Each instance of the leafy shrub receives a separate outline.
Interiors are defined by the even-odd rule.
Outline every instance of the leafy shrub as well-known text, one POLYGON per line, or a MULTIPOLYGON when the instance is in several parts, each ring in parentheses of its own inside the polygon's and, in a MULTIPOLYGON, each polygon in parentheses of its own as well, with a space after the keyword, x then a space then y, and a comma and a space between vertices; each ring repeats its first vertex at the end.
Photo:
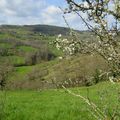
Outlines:
POLYGON ((48 75, 48 70, 44 68, 34 68, 31 72, 27 74, 27 79, 31 81, 32 80, 37 80, 35 79, 44 80, 44 77, 48 75))
POLYGON ((36 63, 36 54, 34 53, 28 53, 26 56, 25 60, 25 64, 28 65, 35 65, 36 63))
POLYGON ((8 64, 10 63, 5 63, 1 65, 0 66, 0 90, 4 90, 6 86, 7 80, 7 76, 8 78, 9 73, 13 71, 13 67, 10 65, 8 64))
POLYGON ((8 56, 8 49, 6 48, 0 48, 0 56, 8 56))

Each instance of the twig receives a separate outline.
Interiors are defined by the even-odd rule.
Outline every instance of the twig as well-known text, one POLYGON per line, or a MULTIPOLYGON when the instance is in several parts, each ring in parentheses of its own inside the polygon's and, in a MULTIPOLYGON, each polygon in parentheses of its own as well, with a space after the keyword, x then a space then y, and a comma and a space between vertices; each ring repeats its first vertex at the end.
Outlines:
POLYGON ((100 118, 105 119, 106 117, 102 111, 92 102, 91 102, 87 99, 81 95, 76 94, 72 92, 62 85, 62 88, 66 90, 68 93, 72 95, 80 98, 81 99, 91 107, 92 107, 93 110, 97 113, 100 118))

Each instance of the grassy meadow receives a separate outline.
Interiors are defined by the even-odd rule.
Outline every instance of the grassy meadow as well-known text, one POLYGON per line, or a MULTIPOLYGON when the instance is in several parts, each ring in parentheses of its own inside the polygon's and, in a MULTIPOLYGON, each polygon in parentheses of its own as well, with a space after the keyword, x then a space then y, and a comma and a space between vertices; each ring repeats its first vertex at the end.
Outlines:
MULTIPOLYGON (((6 90, 4 103, 5 103, 3 115, 3 120, 51 120, 95 120, 95 119, 90 112, 91 111, 90 107, 79 98, 76 97, 69 94, 64 90, 60 89, 59 90, 53 89, 54 90, 49 90, 39 91, 41 90, 35 91, 27 91, 21 90, 23 91, 7 91, 6 90)), ((119 103, 116 98, 117 98, 118 91, 117 91, 116 87, 120 87, 117 83, 116 85, 110 83, 104 82, 101 83, 90 87, 73 88, 71 89, 70 90, 78 94, 80 94, 86 97, 87 97, 88 92, 89 90, 89 96, 91 101, 92 101, 102 109, 103 109, 106 114, 110 115, 114 110, 117 104, 119 104, 119 103)))

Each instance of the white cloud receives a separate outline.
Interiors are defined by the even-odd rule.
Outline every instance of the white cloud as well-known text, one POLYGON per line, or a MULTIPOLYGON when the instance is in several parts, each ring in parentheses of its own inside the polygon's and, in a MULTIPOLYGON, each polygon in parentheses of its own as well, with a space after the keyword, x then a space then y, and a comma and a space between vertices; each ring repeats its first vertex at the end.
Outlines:
POLYGON ((48 6, 44 11, 43 9, 44 14, 54 15, 59 14, 61 14, 61 12, 60 8, 59 8, 55 6, 51 5, 52 6, 48 6))
POLYGON ((60 21, 62 18, 62 14, 61 16, 62 12, 61 11, 58 7, 51 5, 49 6, 48 6, 44 9, 43 9, 41 13, 41 17, 43 21, 43 24, 56 24, 57 25, 59 21, 59 25, 60 25, 60 21))
POLYGON ((16 11, 11 10, 6 8, 5 10, 4 8, 4 13, 7 15, 13 16, 17 14, 16 11))
POLYGON ((6 0, 0 0, 0 8, 4 8, 5 7, 7 3, 6 0))
MULTIPOLYGON (((66 26, 66 25, 62 17, 62 12, 58 7, 57 5, 52 5, 46 2, 46 0, 28 0, 0 0, 0 24, 17 24, 21 25, 26 24, 45 24, 61 26, 66 26)), ((70 24, 70 26, 75 28, 78 29, 80 28, 78 24, 79 22, 81 26, 80 18, 79 20, 77 16, 78 15, 72 14, 68 14, 70 15, 66 15, 66 18, 70 24)))
POLYGON ((66 19, 70 21, 74 21, 79 17, 75 14, 68 14, 67 16, 66 14, 66 19))
POLYGON ((36 15, 38 14, 38 10, 39 11, 46 5, 45 1, 41 0, 35 0, 37 1, 33 0, 28 0, 30 1, 26 0, 0 0, 0 13, 5 14, 7 16, 8 16, 10 12, 10 15, 12 15, 11 12, 16 12, 16 15, 21 16, 19 17, 26 16, 26 17, 32 15, 36 15))

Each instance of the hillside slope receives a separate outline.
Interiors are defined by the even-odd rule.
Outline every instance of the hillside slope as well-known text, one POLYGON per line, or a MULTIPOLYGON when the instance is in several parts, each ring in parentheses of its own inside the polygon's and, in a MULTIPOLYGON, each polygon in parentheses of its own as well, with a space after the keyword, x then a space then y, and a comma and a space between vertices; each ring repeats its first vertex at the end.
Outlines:
MULTIPOLYGON (((60 88, 62 83, 63 84, 68 87, 73 87, 85 85, 91 85, 100 81, 98 78, 99 72, 99 70, 106 71, 107 71, 108 68, 106 63, 100 56, 96 55, 92 56, 89 54, 83 54, 75 56, 73 56, 68 59, 59 60, 59 56, 65 56, 62 51, 57 50, 53 43, 53 42, 56 38, 56 35, 61 32, 59 31, 66 33, 68 29, 57 27, 41 25, 29 26, 13 26, 5 25, 0 27, 0 64, 2 67, 3 63, 9 63, 12 67, 13 65, 12 73, 8 75, 10 76, 8 78, 7 85, 8 89, 45 89, 58 87, 60 88), (44 34, 42 34, 38 31, 43 31, 44 34), (91 78, 92 76, 94 77, 90 80, 87 78, 91 78), (90 81, 94 79, 95 77, 96 81, 90 81), (54 32, 54 35, 47 35, 49 34, 53 34, 54 32), (38 29, 37 33, 35 29, 38 29), (53 82, 55 82, 54 84, 53 86, 53 82)), ((91 32, 86 31, 78 33, 80 34, 80 39, 89 40, 93 38, 91 32)))

